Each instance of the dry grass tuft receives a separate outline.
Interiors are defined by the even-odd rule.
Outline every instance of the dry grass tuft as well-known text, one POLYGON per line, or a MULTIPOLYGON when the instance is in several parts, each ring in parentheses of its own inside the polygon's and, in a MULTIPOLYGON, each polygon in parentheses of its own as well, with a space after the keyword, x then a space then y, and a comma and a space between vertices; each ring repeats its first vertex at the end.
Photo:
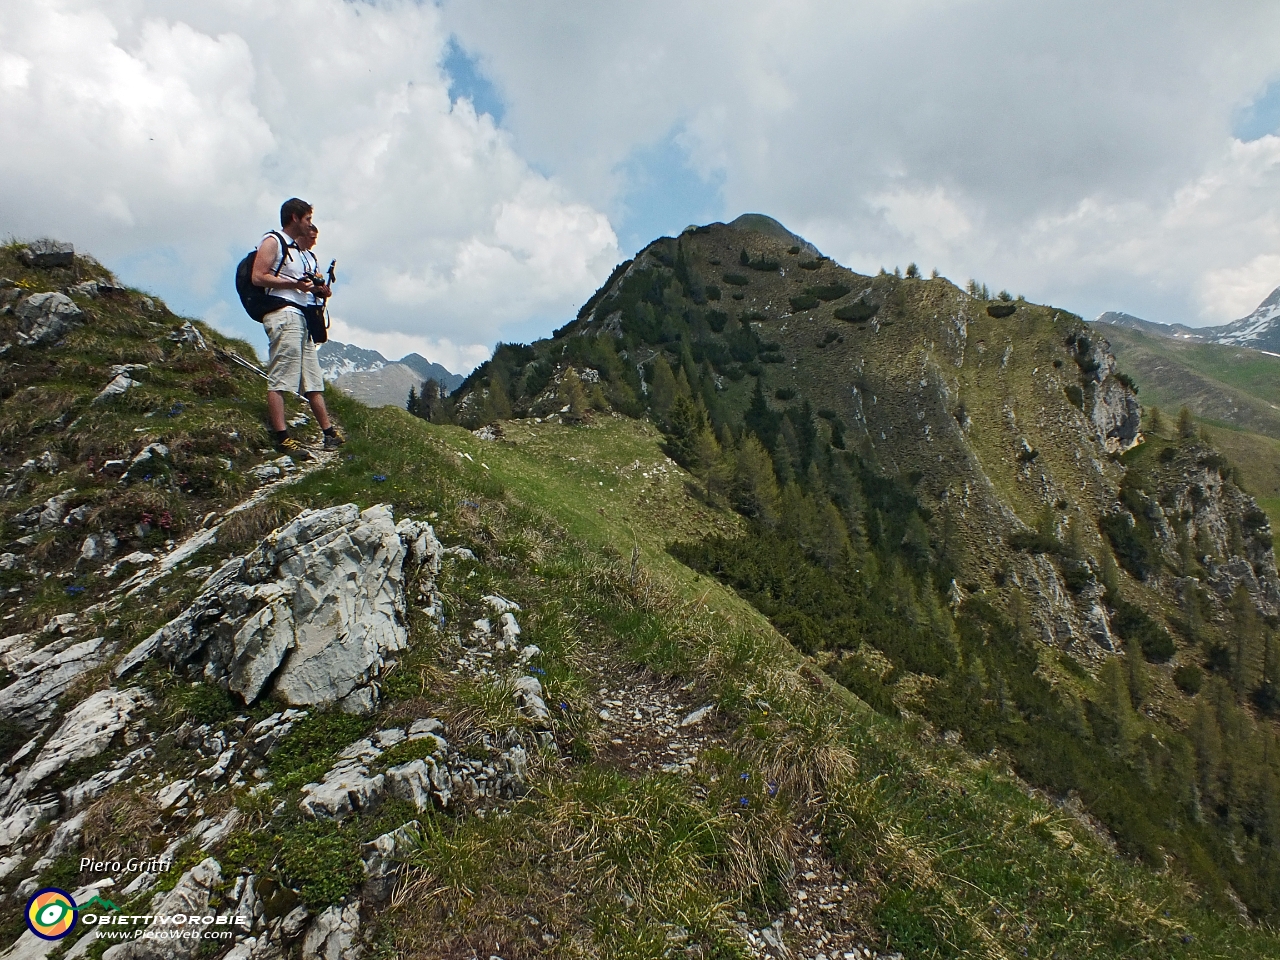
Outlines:
POLYGON ((258 504, 233 514, 224 521, 218 533, 218 541, 223 547, 240 552, 259 543, 269 534, 297 516, 304 508, 304 503, 285 497, 272 497, 258 504))

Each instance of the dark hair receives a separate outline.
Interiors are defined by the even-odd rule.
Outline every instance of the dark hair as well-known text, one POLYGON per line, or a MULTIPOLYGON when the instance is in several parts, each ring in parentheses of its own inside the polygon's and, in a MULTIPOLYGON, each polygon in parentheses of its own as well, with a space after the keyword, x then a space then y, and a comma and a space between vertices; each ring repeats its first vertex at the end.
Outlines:
POLYGON ((313 212, 312 205, 301 199, 295 197, 285 201, 280 210, 280 222, 282 228, 288 227, 293 220, 300 219, 313 212))

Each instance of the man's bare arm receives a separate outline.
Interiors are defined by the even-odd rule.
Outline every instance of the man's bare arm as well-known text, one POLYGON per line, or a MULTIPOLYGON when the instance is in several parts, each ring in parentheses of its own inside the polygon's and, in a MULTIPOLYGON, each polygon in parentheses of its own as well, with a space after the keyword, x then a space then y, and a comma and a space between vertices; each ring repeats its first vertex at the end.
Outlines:
POLYGON ((275 274, 275 265, 280 253, 279 242, 275 236, 268 235, 259 246, 254 262, 251 277, 252 284, 265 289, 286 289, 309 290, 311 285, 305 281, 299 281, 275 274))

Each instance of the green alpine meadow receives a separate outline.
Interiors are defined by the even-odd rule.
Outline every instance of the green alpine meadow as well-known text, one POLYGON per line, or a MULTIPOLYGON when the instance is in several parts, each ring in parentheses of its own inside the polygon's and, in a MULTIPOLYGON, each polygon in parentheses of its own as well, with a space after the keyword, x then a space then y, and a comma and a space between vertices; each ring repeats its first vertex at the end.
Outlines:
POLYGON ((1 958, 715 958, 1280 958, 1280 589, 1272 538, 1278 468, 1238 431, 1272 436, 1265 369, 1229 377, 1209 359, 1178 358, 1255 412, 1235 426, 1156 373, 1174 349, 1055 308, 917 270, 854 274, 769 217, 749 215, 655 240, 625 263, 549 339, 503 344, 451 394, 429 380, 396 407, 371 408, 331 390, 326 399, 348 442, 329 450, 299 397, 285 411, 310 460, 279 455, 267 426, 266 386, 252 347, 180 315, 81 253, 68 266, 32 267, 21 242, 0 249, 0 932, 1 958), (37 937, 27 904, 51 888, 81 904, 69 934, 37 937), (169 938, 193 915, 214 917, 202 939, 169 938))

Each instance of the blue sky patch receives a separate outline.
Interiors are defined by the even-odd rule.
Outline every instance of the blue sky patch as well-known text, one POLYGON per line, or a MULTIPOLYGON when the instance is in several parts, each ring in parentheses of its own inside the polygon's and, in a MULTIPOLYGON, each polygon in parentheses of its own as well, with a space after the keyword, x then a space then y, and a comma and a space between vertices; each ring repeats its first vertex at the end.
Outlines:
POLYGON ((442 65, 450 80, 449 95, 453 101, 463 98, 470 99, 477 114, 488 113, 497 125, 501 125, 505 112, 505 106, 495 87, 481 71, 478 60, 464 51, 455 38, 451 38, 442 65))
POLYGON ((1233 129, 1233 135, 1244 142, 1256 140, 1266 135, 1280 133, 1280 79, 1270 83, 1262 94, 1238 114, 1233 129))
POLYGON ((657 143, 637 149, 623 162, 622 169, 627 185, 620 201, 615 224, 622 255, 630 256, 659 236, 676 236, 685 226, 710 222, 722 216, 724 175, 717 171, 706 179, 691 166, 687 150, 678 143, 678 131, 674 130, 657 143))

